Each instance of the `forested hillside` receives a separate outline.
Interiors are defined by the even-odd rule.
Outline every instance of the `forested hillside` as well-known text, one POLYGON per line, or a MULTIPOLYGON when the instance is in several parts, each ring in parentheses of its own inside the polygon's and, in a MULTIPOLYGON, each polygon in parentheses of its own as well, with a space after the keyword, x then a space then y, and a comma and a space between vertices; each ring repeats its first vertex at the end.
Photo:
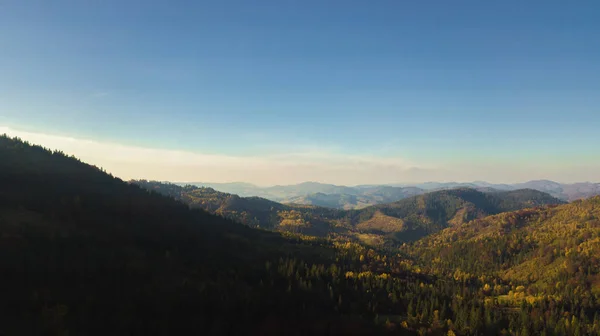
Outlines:
POLYGON ((576 284, 600 293, 600 279, 596 276, 600 270, 597 265, 600 260, 600 196, 583 201, 576 201, 567 205, 521 210, 478 219, 462 225, 451 227, 418 242, 409 250, 422 261, 428 261, 432 269, 451 271, 459 269, 468 274, 487 274, 500 276, 505 279, 528 283, 537 288, 548 290, 557 290, 569 284, 576 284))
MULTIPOLYGON (((353 242, 257 230, 185 205, 176 200, 125 182, 79 160, 7 137, 0 137, 0 269, 3 278, 0 332, 9 335, 149 335, 197 334, 302 335, 329 334, 469 335, 478 334, 533 335, 579 335, 600 333, 598 280, 599 198, 561 206, 511 212, 455 225, 425 239, 394 250, 378 250, 353 242)), ((483 210, 518 205, 519 195, 500 200, 493 198, 478 204, 483 210)), ((473 191, 456 191, 466 200, 473 191)), ((450 205, 454 197, 445 196, 450 205)))
POLYGON ((346 211, 317 207, 281 204, 257 197, 242 197, 217 191, 213 189, 188 186, 183 187, 172 184, 140 180, 133 182, 149 190, 153 190, 182 201, 190 205, 237 221, 253 227, 260 227, 272 230, 296 232, 323 237, 334 234, 380 245, 414 241, 426 235, 440 230, 450 225, 456 225, 492 214, 550 204, 561 204, 565 202, 538 191, 529 189, 498 192, 483 192, 467 188, 437 191, 407 198, 397 202, 368 207, 363 209, 346 211))
MULTIPOLYGON (((164 334, 177 330, 228 330, 243 322, 249 331, 259 327, 268 314, 268 310, 249 309, 261 291, 253 289, 260 281, 265 261, 305 255, 317 261, 332 253, 312 244, 294 243, 275 234, 255 230, 199 210, 190 211, 186 205, 126 183, 76 159, 2 136, 0 140, 0 225, 2 234, 0 242, 0 266, 3 276, 2 311, 3 321, 0 330, 11 335, 62 334, 164 334), (262 310, 261 316, 252 314, 262 310)), ((285 296, 287 285, 279 295, 285 296)), ((270 294, 279 293, 276 286, 270 294)))
POLYGON ((507 304, 520 305, 522 323, 529 325, 519 334, 574 335, 598 335, 600 331, 599 319, 600 305, 600 197, 593 198, 564 205, 522 210, 478 219, 462 225, 451 227, 404 248, 403 251, 417 260, 422 272, 469 283, 480 283, 482 295, 490 298, 485 301, 496 305, 507 304))
POLYGON ((213 189, 188 185, 182 187, 174 184, 140 180, 129 181, 143 188, 157 192, 183 202, 194 208, 202 209, 215 214, 228 218, 255 228, 298 233, 317 236, 326 236, 336 230, 331 219, 340 217, 340 211, 333 209, 318 208, 306 206, 286 205, 258 197, 240 197, 236 195, 220 192, 213 189))
POLYGON ((408 242, 416 240, 428 234, 436 232, 449 226, 456 225, 493 214, 547 204, 560 204, 564 202, 539 191, 523 189, 514 191, 494 192, 483 192, 467 188, 454 189, 432 192, 402 200, 394 203, 378 205, 355 211, 348 212, 347 216, 352 224, 363 232, 391 234, 394 240, 400 242, 408 242))

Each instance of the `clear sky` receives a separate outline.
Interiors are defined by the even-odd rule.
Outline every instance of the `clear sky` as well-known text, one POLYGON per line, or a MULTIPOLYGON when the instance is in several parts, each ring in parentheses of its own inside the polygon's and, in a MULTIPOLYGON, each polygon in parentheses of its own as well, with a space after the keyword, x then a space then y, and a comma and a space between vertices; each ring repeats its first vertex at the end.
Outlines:
POLYGON ((0 131, 73 153, 124 178, 217 182, 246 181, 264 185, 294 183, 308 180, 344 184, 425 181, 429 180, 511 182, 545 178, 561 181, 600 181, 600 1, 487 1, 223 0, 208 1, 100 0, 5 0, 0 2, 0 131))

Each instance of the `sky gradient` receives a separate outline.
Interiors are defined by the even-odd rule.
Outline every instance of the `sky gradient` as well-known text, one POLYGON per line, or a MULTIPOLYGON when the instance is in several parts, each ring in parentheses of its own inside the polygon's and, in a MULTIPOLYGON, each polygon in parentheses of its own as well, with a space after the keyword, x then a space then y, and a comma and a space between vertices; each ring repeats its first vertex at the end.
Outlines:
POLYGON ((8 0, 0 3, 0 133, 9 133, 52 148, 60 148, 125 178, 215 182, 244 181, 265 185, 314 181, 342 184, 486 180, 492 182, 513 182, 545 178, 563 182, 600 181, 600 22, 598 1, 418 1, 193 1, 74 1, 8 0))

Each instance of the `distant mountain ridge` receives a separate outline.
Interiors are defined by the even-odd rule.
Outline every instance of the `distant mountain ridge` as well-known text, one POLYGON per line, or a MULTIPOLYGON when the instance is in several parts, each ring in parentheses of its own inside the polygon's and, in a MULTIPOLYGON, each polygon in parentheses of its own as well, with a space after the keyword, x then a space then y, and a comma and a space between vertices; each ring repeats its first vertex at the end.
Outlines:
POLYGON ((306 182, 294 185, 263 187, 241 182, 229 183, 204 183, 200 182, 182 183, 177 184, 182 185, 187 184, 208 187, 224 192, 238 195, 242 197, 256 196, 283 203, 290 203, 344 209, 358 209, 373 205, 395 202, 405 198, 425 193, 429 191, 454 189, 455 188, 470 188, 486 192, 499 191, 506 191, 522 189, 531 189, 545 192, 564 201, 571 201, 600 195, 600 183, 585 182, 569 184, 565 184, 547 180, 534 180, 523 183, 507 184, 496 184, 483 181, 465 182, 430 182, 415 184, 399 184, 344 186, 314 182, 306 182))
POLYGON ((299 196, 283 200, 284 203, 303 204, 342 209, 358 209, 373 205, 389 203, 397 201, 405 198, 422 194, 426 191, 422 189, 414 187, 403 187, 378 186, 374 187, 361 188, 360 191, 355 190, 354 194, 346 193, 347 194, 337 193, 328 194, 321 192, 308 194, 304 196, 299 196))
MULTIPOLYGON (((315 194, 323 204, 329 202, 330 208, 311 205, 283 204, 258 197, 245 197, 217 191, 211 188, 191 186, 181 186, 150 181, 140 180, 132 182, 146 189, 158 192, 175 198, 195 208, 199 208, 237 221, 253 227, 260 227, 272 230, 299 232, 310 235, 321 236, 342 235, 359 239, 376 237, 389 243, 410 242, 450 226, 459 225, 475 219, 504 212, 555 204, 561 204, 565 202, 546 193, 531 189, 525 189, 506 191, 483 191, 470 188, 460 188, 432 191, 404 198, 398 201, 368 206, 361 209, 342 210, 336 209, 340 194, 329 195, 322 193, 315 194)), ((415 188, 378 187, 364 190, 380 195, 383 190, 406 190, 415 192, 415 188)), ((353 198, 347 201, 356 203, 358 196, 345 194, 344 197, 353 198)))

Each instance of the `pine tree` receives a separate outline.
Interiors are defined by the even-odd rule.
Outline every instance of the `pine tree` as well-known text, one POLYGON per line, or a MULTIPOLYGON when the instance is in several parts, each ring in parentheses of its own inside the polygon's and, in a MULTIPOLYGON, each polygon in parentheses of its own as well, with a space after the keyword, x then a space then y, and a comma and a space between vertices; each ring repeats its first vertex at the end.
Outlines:
POLYGON ((412 298, 407 308, 407 314, 409 318, 415 317, 414 316, 414 306, 412 298))

